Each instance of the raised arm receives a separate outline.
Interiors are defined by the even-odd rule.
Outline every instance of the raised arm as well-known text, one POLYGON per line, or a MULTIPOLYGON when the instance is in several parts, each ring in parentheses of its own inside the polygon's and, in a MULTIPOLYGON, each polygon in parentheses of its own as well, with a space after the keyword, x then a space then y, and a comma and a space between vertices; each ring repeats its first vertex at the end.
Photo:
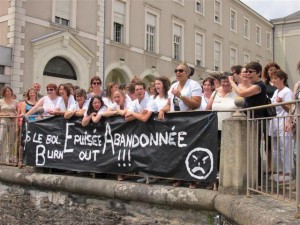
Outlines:
POLYGON ((260 93, 261 91, 260 87, 257 85, 253 85, 247 88, 241 88, 237 86, 233 79, 233 76, 230 76, 228 77, 231 85, 234 90, 237 94, 238 96, 243 97, 249 97, 260 93))

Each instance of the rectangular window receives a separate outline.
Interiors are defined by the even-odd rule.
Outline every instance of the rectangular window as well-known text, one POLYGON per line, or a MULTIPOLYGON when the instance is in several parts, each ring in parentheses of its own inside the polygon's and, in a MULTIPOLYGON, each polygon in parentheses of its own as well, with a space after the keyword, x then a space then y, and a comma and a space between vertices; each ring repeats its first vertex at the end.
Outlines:
POLYGON ((65 26, 70 26, 71 13, 72 5, 72 1, 70 0, 66 0, 62 1, 56 1, 55 4, 55 22, 65 26))
POLYGON ((244 37, 248 39, 250 39, 250 23, 249 19, 245 18, 244 19, 244 37))
POLYGON ((179 60, 180 60, 181 50, 181 37, 176 35, 174 35, 174 59, 179 60))
POLYGON ((174 24, 173 33, 174 31, 173 42, 174 53, 173 58, 177 60, 181 60, 182 56, 181 58, 182 50, 182 27, 176 24, 174 24))
POLYGON ((196 5, 196 9, 195 7, 197 13, 201 14, 202 16, 204 13, 204 0, 195 0, 196 5))
POLYGON ((220 71, 221 69, 221 43, 217 41, 215 41, 214 44, 214 70, 216 71, 220 71))
POLYGON ((248 64, 250 61, 250 57, 249 53, 244 53, 244 65, 248 64))
POLYGON ((231 31, 237 32, 237 15, 236 11, 232 10, 230 12, 230 27, 231 31))
POLYGON ((203 41, 204 39, 202 34, 196 33, 195 40, 195 61, 196 61, 195 63, 197 66, 204 67, 204 59, 203 55, 204 50, 203 46, 203 41))
POLYGON ((147 46, 146 50, 148 51, 155 52, 155 27, 148 24, 147 27, 147 46))
POLYGON ((232 47, 230 49, 230 67, 236 65, 237 65, 237 49, 232 47))
POLYGON ((71 25, 70 24, 70 21, 66 19, 65 19, 55 16, 55 22, 62 25, 67 26, 71 25))
POLYGON ((114 24, 113 22, 114 28, 113 33, 114 37, 114 41, 122 43, 124 42, 124 34, 125 16, 125 3, 120 1, 116 1, 118 0, 114 1, 114 24))
POLYGON ((1 65, 0 66, 0 74, 4 74, 4 71, 5 67, 1 65))
POLYGON ((156 36, 156 28, 155 30, 156 22, 156 16, 150 13, 147 13, 146 16, 146 50, 149 51, 154 52, 156 51, 155 46, 156 42, 155 38, 156 36))
POLYGON ((256 44, 261 45, 261 30, 260 26, 256 25, 256 44))
POLYGON ((215 0, 214 5, 214 21, 218 23, 219 23, 223 22, 221 21, 222 13, 221 8, 222 6, 220 1, 216 0, 215 0))
POLYGON ((118 42, 123 43, 123 25, 115 22, 114 25, 114 41, 118 42))
POLYGON ((266 34, 266 48, 267 50, 271 50, 271 34, 272 33, 268 32, 266 34))

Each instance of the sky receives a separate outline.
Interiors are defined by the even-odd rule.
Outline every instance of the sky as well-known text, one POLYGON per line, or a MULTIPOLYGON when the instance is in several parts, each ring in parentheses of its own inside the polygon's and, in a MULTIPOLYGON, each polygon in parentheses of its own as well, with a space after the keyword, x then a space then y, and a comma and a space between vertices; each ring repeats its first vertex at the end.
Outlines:
POLYGON ((300 0, 240 0, 243 2, 255 11, 267 19, 270 20, 272 19, 285 17, 295 12, 300 10, 300 0))

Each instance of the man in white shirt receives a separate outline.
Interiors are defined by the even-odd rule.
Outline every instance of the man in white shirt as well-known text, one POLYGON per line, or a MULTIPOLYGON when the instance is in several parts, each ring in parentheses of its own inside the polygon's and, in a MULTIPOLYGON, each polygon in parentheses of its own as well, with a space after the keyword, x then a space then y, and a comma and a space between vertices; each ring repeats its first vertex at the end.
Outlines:
POLYGON ((137 82, 136 84, 135 82, 135 91, 134 93, 136 97, 136 99, 129 103, 128 109, 126 114, 125 115, 125 119, 126 121, 130 121, 136 119, 145 122, 149 119, 155 109, 153 109, 153 105, 152 101, 153 101, 150 97, 145 95, 146 90, 146 86, 145 83, 141 82, 137 82))

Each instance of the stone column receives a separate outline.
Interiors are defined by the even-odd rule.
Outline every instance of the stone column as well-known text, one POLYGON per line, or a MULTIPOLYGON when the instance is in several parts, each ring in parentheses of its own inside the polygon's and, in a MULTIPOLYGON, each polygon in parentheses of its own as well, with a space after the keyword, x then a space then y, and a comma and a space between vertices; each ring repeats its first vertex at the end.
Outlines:
POLYGON ((222 130, 221 144, 220 163, 220 170, 219 191, 228 194, 245 194, 247 187, 247 121, 245 115, 239 113, 235 113, 232 118, 223 121, 222 130))

